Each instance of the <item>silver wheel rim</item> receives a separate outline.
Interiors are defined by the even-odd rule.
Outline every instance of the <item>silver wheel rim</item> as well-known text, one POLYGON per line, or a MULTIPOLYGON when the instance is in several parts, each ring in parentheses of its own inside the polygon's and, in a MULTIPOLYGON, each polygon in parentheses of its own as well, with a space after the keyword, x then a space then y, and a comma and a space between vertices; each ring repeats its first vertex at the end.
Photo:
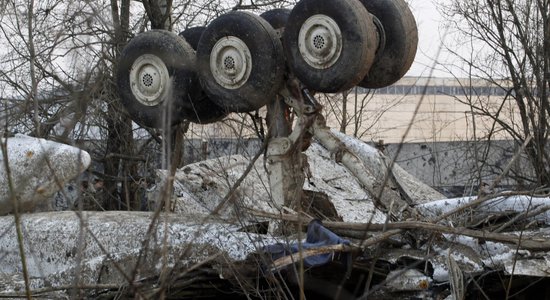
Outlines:
POLYGON ((244 85, 248 79, 250 75, 252 67, 252 57, 249 49, 243 41, 237 37, 233 36, 227 36, 217 41, 212 50, 210 57, 210 68, 213 76, 217 83, 227 89, 236 89, 244 85))
POLYGON ((325 15, 317 14, 307 19, 301 27, 299 34, 298 41, 299 51, 306 62, 311 66, 317 69, 325 69, 330 67, 336 63, 340 56, 342 49, 342 37, 340 29, 337 23, 331 18, 325 15))
POLYGON ((130 76, 130 82, 131 90, 138 102, 146 106, 155 106, 162 102, 169 80, 169 76, 167 68, 164 62, 157 56, 150 54, 145 54, 137 58, 131 67, 130 76))

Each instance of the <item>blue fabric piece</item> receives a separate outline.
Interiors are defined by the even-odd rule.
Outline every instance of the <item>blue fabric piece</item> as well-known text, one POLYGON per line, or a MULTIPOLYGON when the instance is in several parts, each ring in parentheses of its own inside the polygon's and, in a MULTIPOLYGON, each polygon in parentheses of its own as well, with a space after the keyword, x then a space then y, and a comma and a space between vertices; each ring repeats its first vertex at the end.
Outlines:
MULTIPOLYGON (((343 239, 323 226, 320 220, 312 220, 308 225, 306 240, 300 245, 304 249, 318 248, 320 247, 329 245, 344 244, 348 245, 351 243, 347 240, 343 239)), ((295 243, 287 245, 280 243, 275 244, 264 247, 264 251, 268 252, 271 256, 273 260, 298 252, 299 247, 298 243, 295 243)), ((311 267, 323 265, 329 263, 332 259, 332 253, 327 253, 308 257, 304 259, 304 265, 307 267, 311 267)))

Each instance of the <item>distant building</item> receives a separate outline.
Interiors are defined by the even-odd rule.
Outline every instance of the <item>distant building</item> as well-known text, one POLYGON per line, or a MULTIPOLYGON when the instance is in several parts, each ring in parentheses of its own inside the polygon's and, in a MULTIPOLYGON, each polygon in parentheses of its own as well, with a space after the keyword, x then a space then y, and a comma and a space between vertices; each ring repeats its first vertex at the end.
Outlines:
MULTIPOLYGON (((391 86, 375 90, 357 88, 357 96, 353 94, 348 95, 348 112, 352 115, 356 103, 368 96, 367 104, 362 115, 363 121, 359 135, 363 140, 376 142, 382 140, 387 143, 400 142, 407 131, 404 142, 425 142, 466 141, 480 138, 486 136, 493 126, 494 121, 490 117, 482 116, 476 109, 472 109, 470 105, 484 109, 491 115, 496 116, 500 107, 499 119, 507 119, 514 116, 514 102, 505 99, 507 91, 500 86, 507 86, 501 81, 499 86, 483 80, 456 79, 440 78, 416 78, 406 77, 391 86)), ((505 139, 509 137, 500 131, 492 138, 505 139)), ((338 124, 338 117, 331 113, 330 124, 338 124)), ((500 130, 500 126, 496 126, 496 130, 500 130)), ((354 132, 346 130, 347 134, 354 132)))
MULTIPOLYGON (((506 82, 491 83, 485 80, 444 78, 405 77, 393 85, 381 89, 371 90, 360 88, 354 89, 347 95, 338 94, 330 95, 317 95, 318 100, 324 105, 324 114, 330 127, 339 130, 343 129, 347 134, 355 135, 367 142, 377 142, 382 140, 386 143, 400 142, 410 124, 410 128, 404 140, 406 142, 426 142, 467 141, 482 138, 491 130, 499 131, 492 137, 498 139, 509 139, 507 135, 501 131, 499 126, 495 127, 492 118, 481 115, 476 109, 472 110, 470 104, 483 109, 493 116, 508 120, 514 117, 515 103, 505 97, 508 91, 503 88, 507 86, 506 82), (343 97, 347 99, 345 107, 347 114, 343 114, 343 97)), ((245 136, 255 136, 254 132, 247 129, 249 118, 242 118, 236 115, 230 115, 230 119, 237 119, 235 124, 246 125, 241 128, 230 128, 220 123, 205 126, 195 125, 190 126, 191 136, 202 137, 236 137, 239 133, 245 136)))

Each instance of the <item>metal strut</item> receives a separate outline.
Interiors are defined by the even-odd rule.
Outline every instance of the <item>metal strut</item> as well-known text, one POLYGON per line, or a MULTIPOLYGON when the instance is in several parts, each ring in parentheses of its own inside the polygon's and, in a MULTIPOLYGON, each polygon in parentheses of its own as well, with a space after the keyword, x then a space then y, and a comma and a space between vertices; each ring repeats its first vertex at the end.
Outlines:
POLYGON ((375 177, 355 152, 348 148, 338 136, 331 131, 321 113, 323 107, 298 80, 290 79, 287 83, 277 100, 268 105, 268 116, 269 138, 267 152, 268 171, 271 194, 276 206, 280 209, 284 206, 294 209, 300 204, 305 175, 308 170, 307 158, 303 152, 310 146, 312 136, 316 138, 323 146, 333 154, 336 161, 343 164, 359 181, 373 200, 376 206, 394 216, 398 216, 409 209, 409 205, 396 190, 388 188, 384 189, 385 183, 375 177), (291 129, 292 121, 290 107, 297 116, 294 129, 291 129))
POLYGON ((297 80, 290 79, 277 99, 268 105, 268 117, 269 139, 267 150, 268 174, 271 194, 276 206, 280 209, 284 206, 294 208, 300 203, 307 165, 307 157, 301 152, 308 148, 311 142, 311 127, 322 107, 297 80), (291 107, 297 117, 294 128, 292 130, 292 118, 290 112, 291 107))

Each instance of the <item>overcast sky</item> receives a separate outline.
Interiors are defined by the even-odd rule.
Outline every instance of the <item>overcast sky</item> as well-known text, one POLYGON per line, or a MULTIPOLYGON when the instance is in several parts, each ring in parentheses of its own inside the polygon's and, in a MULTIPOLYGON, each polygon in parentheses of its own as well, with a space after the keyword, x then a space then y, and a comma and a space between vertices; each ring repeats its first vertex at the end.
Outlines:
MULTIPOLYGON (((408 2, 417 22, 419 37, 419 43, 415 60, 411 68, 407 74, 407 76, 429 76, 437 55, 438 50, 442 42, 440 38, 440 31, 442 18, 434 2, 441 3, 441 0, 409 0, 408 2)), ((433 76, 446 77, 452 76, 449 73, 435 69, 433 76)), ((445 54, 441 54, 438 60, 442 60, 445 54)))

